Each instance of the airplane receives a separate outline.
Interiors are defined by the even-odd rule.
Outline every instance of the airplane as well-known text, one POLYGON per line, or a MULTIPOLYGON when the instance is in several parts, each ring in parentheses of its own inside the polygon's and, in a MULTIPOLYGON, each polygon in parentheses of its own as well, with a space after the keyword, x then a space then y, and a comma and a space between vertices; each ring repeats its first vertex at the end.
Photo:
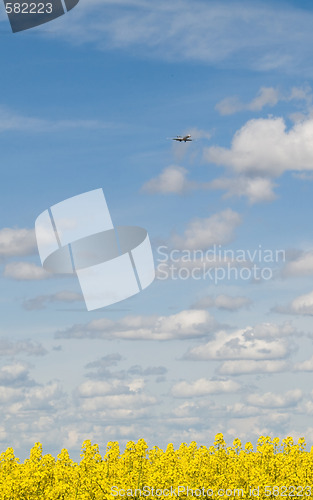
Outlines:
POLYGON ((173 140, 181 142, 187 142, 192 141, 191 136, 190 134, 187 135, 183 137, 181 136, 176 136, 178 137, 171 139, 173 140))

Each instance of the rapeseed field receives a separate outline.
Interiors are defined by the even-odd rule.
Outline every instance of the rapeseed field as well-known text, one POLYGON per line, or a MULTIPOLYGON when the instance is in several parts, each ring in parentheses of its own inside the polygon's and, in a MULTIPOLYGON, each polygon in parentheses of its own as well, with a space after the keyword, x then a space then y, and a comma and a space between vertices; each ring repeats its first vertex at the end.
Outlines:
POLYGON ((104 457, 99 452, 99 446, 87 440, 83 443, 80 462, 77 463, 71 459, 67 450, 63 449, 56 459, 50 454, 42 455, 42 444, 36 443, 30 453, 30 458, 21 463, 15 456, 13 448, 9 448, 0 455, 0 500, 65 499, 73 500, 137 498, 157 499, 176 498, 217 498, 221 499, 234 498, 310 498, 313 478, 313 449, 309 452, 305 451, 305 440, 301 437, 296 444, 291 437, 281 440, 264 436, 259 437, 255 451, 250 441, 242 446, 240 439, 235 439, 232 446, 227 446, 222 434, 217 434, 213 446, 198 446, 196 442, 182 443, 177 450, 169 443, 165 451, 157 447, 149 448, 144 440, 140 439, 137 443, 130 441, 122 453, 117 442, 109 442, 104 457))

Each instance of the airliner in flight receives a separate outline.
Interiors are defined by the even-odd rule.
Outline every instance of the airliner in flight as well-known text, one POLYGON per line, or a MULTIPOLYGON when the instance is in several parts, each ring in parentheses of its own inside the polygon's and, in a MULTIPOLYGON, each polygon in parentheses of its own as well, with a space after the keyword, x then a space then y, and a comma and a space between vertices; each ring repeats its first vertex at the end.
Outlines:
POLYGON ((183 136, 176 136, 178 137, 171 139, 173 140, 181 142, 188 142, 192 141, 191 136, 189 133, 188 135, 181 137, 183 136))

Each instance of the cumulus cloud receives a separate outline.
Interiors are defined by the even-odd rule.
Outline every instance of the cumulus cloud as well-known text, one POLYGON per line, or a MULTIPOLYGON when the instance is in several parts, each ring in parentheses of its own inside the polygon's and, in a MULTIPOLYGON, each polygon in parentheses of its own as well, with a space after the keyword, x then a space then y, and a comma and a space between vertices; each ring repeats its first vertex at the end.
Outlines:
MULTIPOLYGON (((167 167, 160 175, 144 184, 143 190, 152 193, 168 194, 172 193, 181 194, 189 190, 204 189, 223 190, 225 199, 232 197, 245 197, 250 204, 273 201, 277 197, 274 191, 275 185, 272 178, 280 176, 286 171, 296 171, 299 175, 313 170, 313 121, 311 117, 304 116, 296 122, 289 131, 282 117, 270 117, 250 120, 235 134, 230 149, 217 146, 206 148, 204 156, 208 162, 227 167, 236 175, 218 178, 210 182, 200 183, 187 179, 187 170, 182 167, 174 166, 167 167)), ((262 88, 259 95, 247 105, 248 109, 259 110, 267 103, 273 105, 278 102, 278 90, 271 88, 262 88)), ((307 101, 311 100, 311 95, 307 89, 294 88, 288 97, 283 100, 302 99, 307 101)), ((221 107, 224 113, 232 112, 240 106, 229 105, 228 101, 222 102, 221 107)))
POLYGON ((174 397, 179 398, 190 397, 203 396, 211 394, 227 393, 231 392, 235 392, 240 389, 240 385, 232 380, 210 380, 202 378, 190 383, 185 381, 183 381, 178 383, 173 386, 171 392, 174 397))
POLYGON ((231 332, 221 331, 215 334, 214 338, 205 344, 191 348, 185 355, 185 359, 200 360, 265 360, 271 360, 284 358, 290 354, 292 347, 291 343, 285 338, 295 334, 295 329, 288 323, 281 326, 268 323, 257 325, 253 328, 249 327, 231 332))
POLYGON ((273 310, 277 312, 288 314, 303 315, 309 315, 309 316, 313 315, 313 291, 295 298, 289 305, 285 306, 276 306, 273 310))
POLYGON ((252 394, 248 395, 246 399, 248 403, 254 406, 264 408, 270 408, 268 409, 277 408, 285 408, 292 407, 296 406, 298 402, 300 402, 303 397, 302 391, 299 389, 293 389, 283 394, 279 393, 275 393, 269 392, 262 394, 252 394))
POLYGON ((94 397, 103 396, 111 394, 116 395, 123 394, 136 393, 141 391, 144 387, 144 382, 142 378, 138 378, 122 382, 117 379, 115 379, 109 382, 101 380, 89 380, 83 383, 79 386, 77 391, 80 397, 94 397))
POLYGON ((218 178, 210 182, 199 182, 188 180, 187 177, 188 172, 185 168, 176 166, 171 166, 163 170, 159 176, 146 182, 143 186, 142 190, 150 193, 169 194, 182 194, 188 191, 195 190, 223 190, 227 192, 223 195, 225 199, 232 197, 246 197, 250 204, 273 201, 276 197, 274 191, 275 185, 272 180, 262 177, 258 177, 252 178, 247 176, 243 176, 228 178, 218 178))
POLYGON ((241 375, 245 374, 266 373, 276 373, 290 370, 290 364, 283 360, 262 360, 258 361, 252 360, 241 360, 234 361, 230 360, 221 364, 217 371, 220 375, 241 375))
POLYGON ((53 411, 64 408, 64 403, 66 399, 66 395, 60 383, 58 382, 48 382, 47 384, 41 385, 37 384, 36 386, 30 388, 25 395, 25 400, 21 404, 21 410, 40 410, 53 411))
POLYGON ((157 398, 145 394, 132 392, 132 393, 97 395, 90 394, 89 396, 81 398, 81 406, 83 410, 87 412, 94 411, 103 411, 105 415, 109 415, 108 409, 122 410, 115 415, 121 418, 127 418, 137 416, 144 412, 145 408, 149 406, 153 406, 157 404, 157 398))
POLYGON ((297 276, 305 276, 313 274, 313 251, 311 250, 309 251, 303 252, 288 262, 287 262, 282 271, 282 277, 297 276))
MULTIPOLYGON (((294 124, 288 128, 285 120, 281 117, 254 118, 248 121, 234 134, 230 148, 214 145, 204 150, 204 157, 207 162, 224 167, 228 170, 229 175, 215 179, 209 183, 210 189, 225 191, 224 198, 237 197, 245 197, 250 204, 265 202, 270 202, 276 199, 274 179, 289 171, 301 179, 305 180, 313 173, 313 122, 312 113, 293 115, 294 124)), ((284 101, 301 100, 311 109, 312 93, 310 88, 300 88, 294 87, 288 96, 280 96, 278 90, 271 88, 262 88, 258 96, 249 103, 245 105, 236 100, 225 100, 218 104, 218 109, 224 114, 230 114, 241 109, 258 110, 267 104, 275 105, 279 99, 284 101)))
POLYGON ((246 333, 246 337, 249 338, 254 337, 262 339, 274 339, 283 338, 295 335, 299 336, 299 332, 295 329, 291 322, 286 322, 281 325, 279 325, 272 323, 262 323, 257 325, 251 329, 249 333, 246 333))
POLYGON ((35 235, 34 230, 26 229, 4 228, 0 230, 0 257, 5 257, 24 256, 31 255, 35 253, 37 248, 35 235))
POLYGON ((0 368, 0 385, 6 385, 4 386, 12 385, 16 386, 21 385, 27 385, 29 382, 28 376, 29 372, 28 369, 28 365, 20 362, 16 362, 10 365, 6 365, 0 368))
POLYGON ((63 392, 59 383, 51 382, 45 385, 39 384, 37 383, 29 377, 29 365, 17 361, 10 364, 2 366, 0 370, 0 401, 2 402, 11 403, 11 407, 7 409, 8 413, 14 413, 22 410, 31 409, 40 409, 43 401, 52 409, 55 392, 61 395, 63 392))
POLYGON ((56 338, 88 338, 92 339, 101 338, 105 339, 116 338, 132 340, 161 340, 182 339, 199 338, 204 336, 216 328, 216 323, 214 319, 207 311, 201 310, 185 310, 169 316, 128 316, 120 320, 114 321, 105 318, 91 321, 90 323, 83 325, 75 325, 67 330, 56 332, 56 338))
POLYGON ((280 117, 270 117, 250 120, 242 128, 236 132, 230 149, 214 146, 206 149, 205 156, 207 161, 231 168, 236 174, 245 175, 276 177, 287 171, 313 170, 313 119, 309 118, 296 124, 288 131, 284 119, 280 117))
MULTIPOLYGON (((261 411, 260 409, 250 405, 241 402, 237 402, 233 404, 231 404, 226 406, 226 410, 228 414, 231 414, 232 418, 243 418, 260 415, 261 411)), ((235 434, 237 438, 237 436, 239 435, 235 434)))
POLYGON ((80 397, 92 397, 101 396, 105 395, 119 392, 123 393, 128 392, 126 387, 121 386, 117 380, 115 383, 104 381, 94 381, 90 380, 81 384, 78 388, 78 393, 80 397))
POLYGON ((41 267, 33 263, 29 262, 11 262, 5 266, 4 271, 4 276, 18 281, 22 281, 41 280, 52 278, 52 274, 47 272, 41 267))
POLYGON ((171 241, 174 248, 181 249, 193 250, 200 249, 206 249, 214 245, 229 243, 233 238, 235 229, 241 224, 241 216, 236 212, 230 209, 227 209, 219 213, 215 214, 208 218, 198 218, 189 222, 183 236, 177 235, 173 235, 171 241))
MULTIPOLYGON (((22 392, 21 388, 9 387, 2 385, 0 385, 0 403, 4 404, 16 402, 21 400, 21 392, 22 392)), ((8 409, 7 407, 7 411, 8 413, 8 409)), ((9 411, 10 413, 10 408, 9 411)))
POLYGON ((192 308, 197 309, 204 309, 216 307, 216 308, 224 310, 233 311, 248 307, 252 302, 251 300, 242 296, 234 297, 226 294, 222 294, 215 297, 211 296, 207 296, 200 299, 193 304, 192 308))
POLYGON ((294 369, 295 371, 312 372, 313 370, 313 355, 312 357, 306 360, 296 363, 295 362, 294 369))
POLYGON ((210 183, 210 188, 216 190, 225 190, 226 192, 224 196, 225 199, 232 197, 246 197, 250 204, 273 201, 277 197, 273 190, 275 186, 271 179, 263 177, 250 177, 241 175, 237 177, 227 178, 217 178, 210 183))
POLYGON ((165 168, 159 176, 155 178, 150 180, 143 185, 142 190, 149 193, 172 194, 181 194, 187 191, 198 188, 202 185, 201 184, 191 181, 186 178, 188 172, 185 168, 178 166, 173 165, 165 168))
POLYGON ((2 337, 0 340, 0 356, 14 356, 21 353, 25 354, 29 356, 41 356, 47 354, 47 351, 40 343, 29 340, 16 341, 12 341, 2 337))

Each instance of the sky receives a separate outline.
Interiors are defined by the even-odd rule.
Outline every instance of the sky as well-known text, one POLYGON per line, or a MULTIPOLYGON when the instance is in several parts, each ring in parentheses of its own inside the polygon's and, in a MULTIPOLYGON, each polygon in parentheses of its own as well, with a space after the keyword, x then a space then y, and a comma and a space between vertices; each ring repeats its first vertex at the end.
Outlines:
POLYGON ((13 35, 4 7, 0 5, 1 68, 0 89, 0 271, 0 361, 0 448, 12 447, 23 461, 36 441, 42 442, 44 453, 58 454, 64 446, 76 460, 85 439, 98 443, 103 454, 109 441, 119 441, 122 449, 128 441, 144 438, 150 447, 193 442, 209 446, 220 431, 230 446, 235 438, 255 444, 259 436, 306 438, 308 450, 313 444, 313 330, 313 247, 312 224, 313 141, 313 5, 308 1, 177 0, 173 2, 141 0, 81 0, 71 12, 47 24, 13 35), (139 226, 148 231, 155 261, 156 280, 142 292, 114 305, 88 312, 76 276, 50 274, 41 266, 34 229, 36 218, 49 207, 74 196, 102 187, 114 225, 139 226), (193 142, 177 143, 171 138, 191 133, 193 142))

